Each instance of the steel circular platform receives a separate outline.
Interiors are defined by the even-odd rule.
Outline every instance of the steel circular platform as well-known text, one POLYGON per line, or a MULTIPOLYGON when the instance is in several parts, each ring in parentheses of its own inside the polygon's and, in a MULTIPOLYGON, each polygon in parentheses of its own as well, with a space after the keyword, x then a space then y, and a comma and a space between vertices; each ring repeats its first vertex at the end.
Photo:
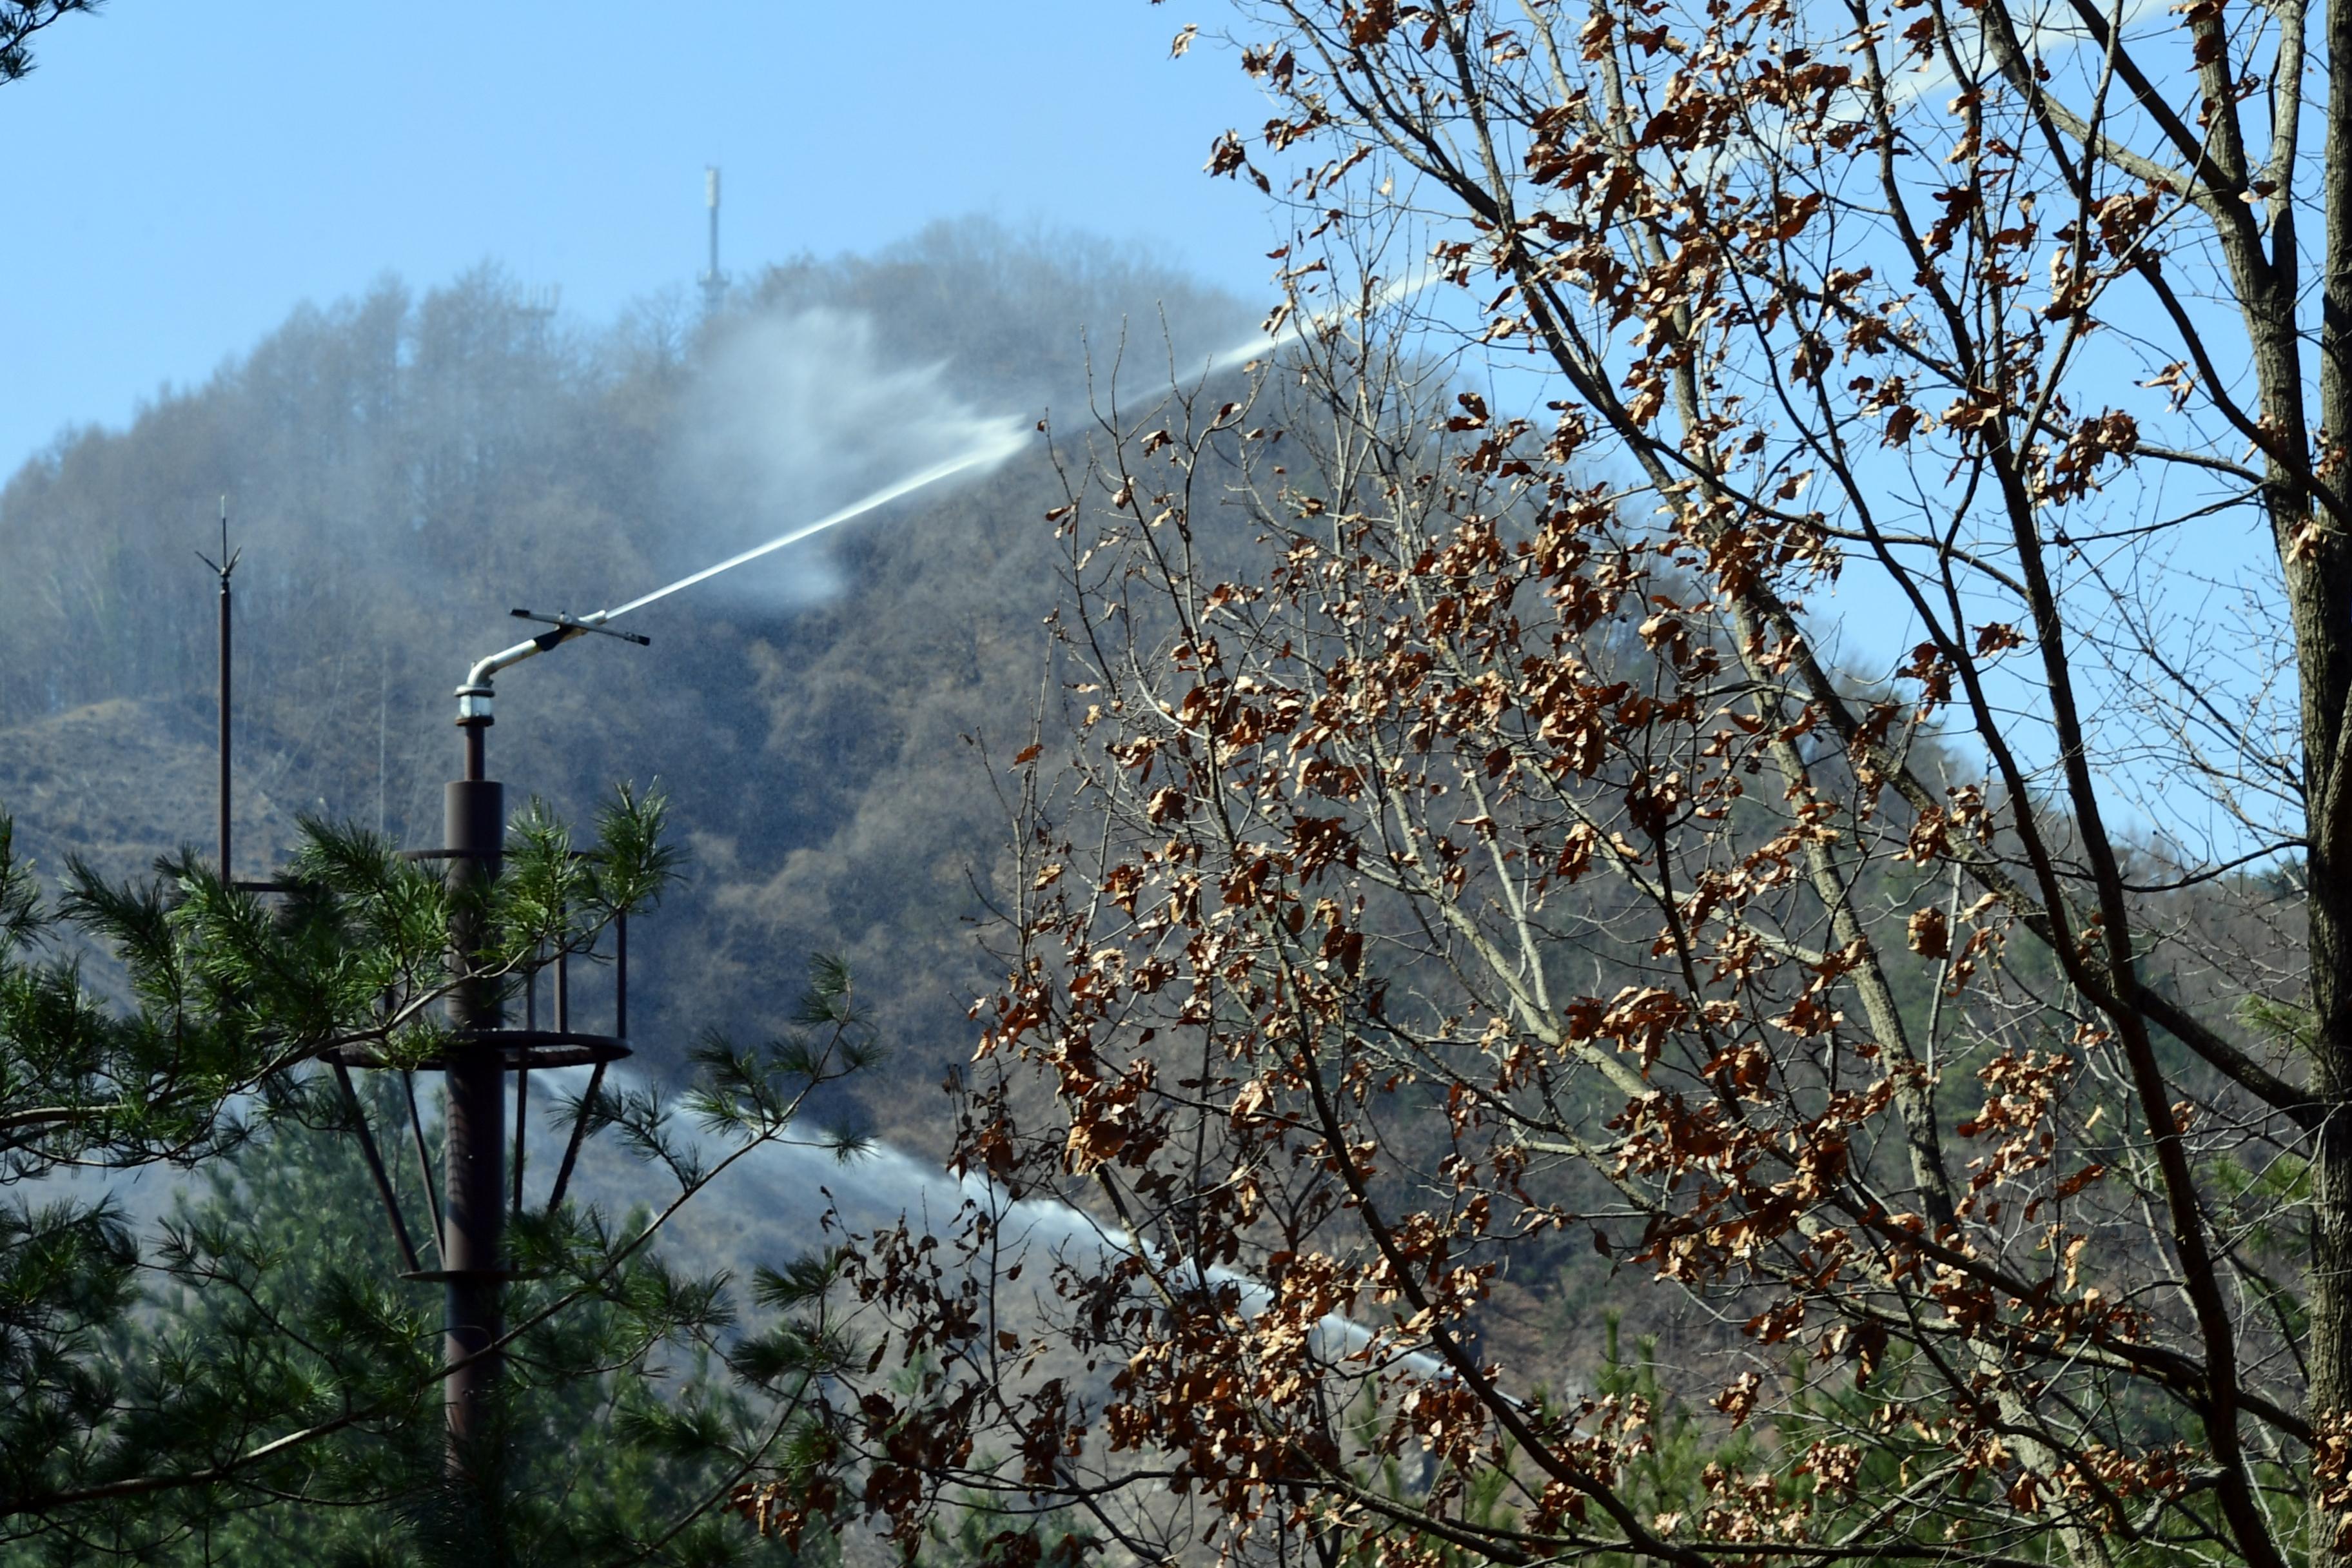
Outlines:
POLYGON ((354 1044, 331 1047, 320 1053, 320 1059, 338 1066, 366 1068, 401 1068, 412 1070, 446 1070, 453 1065, 478 1065, 484 1054, 497 1052, 503 1070, 516 1071, 610 1063, 632 1057, 633 1050, 625 1037, 566 1031, 518 1029, 457 1032, 453 1037, 458 1048, 415 1060, 390 1059, 378 1047, 354 1044))

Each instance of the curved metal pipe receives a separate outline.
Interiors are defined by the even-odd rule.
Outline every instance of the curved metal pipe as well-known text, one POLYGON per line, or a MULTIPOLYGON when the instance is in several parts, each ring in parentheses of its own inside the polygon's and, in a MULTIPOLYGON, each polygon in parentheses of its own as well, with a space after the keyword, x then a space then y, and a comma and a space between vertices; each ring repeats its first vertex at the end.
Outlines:
POLYGON ((462 724, 490 720, 494 676, 505 669, 585 633, 604 619, 602 612, 573 623, 559 625, 533 637, 477 661, 469 669, 463 683, 455 692, 458 701, 458 722, 462 724))

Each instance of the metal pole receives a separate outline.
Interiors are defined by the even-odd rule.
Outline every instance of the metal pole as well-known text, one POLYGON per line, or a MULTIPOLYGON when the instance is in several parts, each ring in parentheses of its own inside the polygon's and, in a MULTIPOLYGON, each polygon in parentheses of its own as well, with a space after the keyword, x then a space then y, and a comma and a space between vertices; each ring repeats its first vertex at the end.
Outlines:
POLYGON ((232 768, 232 595, 229 573, 223 572, 219 576, 218 614, 219 689, 218 816, 219 868, 224 881, 232 879, 232 829, 231 808, 232 768))
MULTIPOLYGON (((488 720, 465 724, 463 730, 464 752, 464 782, 470 784, 484 782, 486 773, 485 734, 488 720)), ((494 858, 498 842, 491 845, 494 858)))
MULTIPOLYGON (((494 1440, 486 1406, 499 1373, 499 1356, 483 1353, 501 1333, 500 1294, 504 1218, 504 1068, 495 1043, 459 1038, 449 1046, 445 1163, 445 1230, 442 1255, 446 1276, 445 1354, 452 1365, 469 1356, 478 1358, 452 1372, 444 1384, 449 1468, 472 1479, 487 1504, 493 1504, 497 1482, 486 1445, 494 1440)), ((503 840, 503 786, 484 777, 484 732, 489 718, 483 714, 464 719, 466 776, 445 788, 445 829, 452 889, 477 889, 497 872, 503 840)), ((475 979, 460 984, 451 1001, 452 1022, 460 1032, 496 1029, 502 1017, 495 982, 475 979)), ((478 912, 462 907, 451 931, 457 963, 470 967, 482 940, 478 912)))
POLYGON ((440 1195, 436 1187, 430 1163, 427 1141, 422 1126, 421 1116, 415 1091, 414 1074, 404 1068, 401 1074, 421 1186, 424 1191, 432 1220, 436 1265, 446 1267, 446 1259, 439 1254, 446 1235, 440 1195))
MULTIPOLYGON (((528 1091, 529 1070, 527 1062, 516 1071, 516 1098, 511 1178, 512 1194, 511 1211, 519 1215, 521 1211, 525 1172, 526 1138, 529 1109, 528 1091)), ((525 983, 525 1029, 527 1034, 536 1034, 538 1027, 537 999, 537 973, 534 969, 527 975, 525 983)))
POLYGON ((224 883, 232 879, 232 628, 233 623, 231 577, 238 558, 229 551, 226 495, 220 502, 221 554, 217 562, 199 552, 197 557, 215 571, 218 580, 218 752, 217 812, 218 870, 224 883))
POLYGON ((409 1270, 415 1271, 421 1266, 398 1205, 393 1184, 367 1125, 365 1115, 346 1067, 339 1060, 331 1065, 357 1133, 362 1154, 392 1226, 397 1246, 409 1270))
POLYGON ((703 289, 706 314, 715 314, 723 301, 725 283, 719 269, 719 209, 720 191, 719 168, 706 167, 706 197, 709 228, 709 267, 701 280, 703 289))

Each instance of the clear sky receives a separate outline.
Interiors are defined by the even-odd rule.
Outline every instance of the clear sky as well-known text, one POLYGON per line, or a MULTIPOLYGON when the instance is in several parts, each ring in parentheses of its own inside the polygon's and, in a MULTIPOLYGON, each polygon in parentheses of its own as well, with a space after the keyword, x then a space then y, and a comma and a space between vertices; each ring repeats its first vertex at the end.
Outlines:
POLYGON ((0 475, 73 423, 121 424, 160 387, 200 381, 306 300, 330 302, 390 271, 425 285, 491 258, 525 284, 559 285, 565 312, 602 319, 635 298, 690 284, 704 264, 703 165, 724 168, 724 266, 736 275, 796 253, 872 249, 940 217, 980 212, 1143 242, 1248 299, 1265 291, 1275 230, 1256 190, 1198 173, 1216 131, 1265 117, 1230 57, 1204 47, 1171 62, 1170 38, 1213 7, 1116 0, 818 4, 812 0, 701 0, 664 6, 596 0, 498 0, 454 8, 350 0, 116 0, 95 17, 71 17, 36 41, 37 72, 0 91, 0 129, 11 152, 2 207, 13 276, 0 296, 0 475))

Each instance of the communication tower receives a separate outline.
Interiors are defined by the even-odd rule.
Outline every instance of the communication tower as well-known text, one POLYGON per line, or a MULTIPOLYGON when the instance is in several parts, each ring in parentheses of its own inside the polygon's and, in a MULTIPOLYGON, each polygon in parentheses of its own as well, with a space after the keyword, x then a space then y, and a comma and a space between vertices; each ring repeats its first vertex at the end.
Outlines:
POLYGON ((724 300, 729 280, 719 266, 719 230, 720 172, 717 166, 707 166, 705 185, 708 219, 708 268, 699 279, 703 293, 706 315, 715 314, 724 300))

